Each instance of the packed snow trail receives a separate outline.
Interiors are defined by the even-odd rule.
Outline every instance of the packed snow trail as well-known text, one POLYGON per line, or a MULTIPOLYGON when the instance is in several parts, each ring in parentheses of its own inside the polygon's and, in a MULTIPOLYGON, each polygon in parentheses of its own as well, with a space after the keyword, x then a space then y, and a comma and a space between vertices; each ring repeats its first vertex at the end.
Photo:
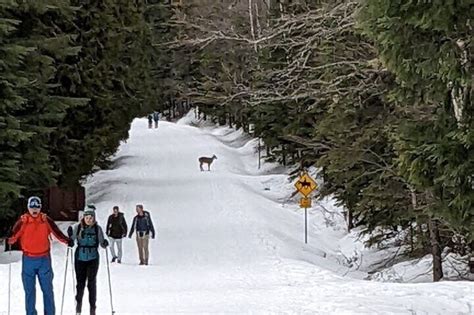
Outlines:
MULTIPOLYGON (((101 171, 89 178, 86 185, 88 200, 97 206, 99 224, 104 224, 114 205, 118 205, 125 216, 129 225, 135 213, 135 205, 140 203, 151 213, 158 237, 150 241, 150 266, 139 266, 135 237, 124 239, 124 256, 121 264, 111 264, 114 307, 116 314, 235 313, 337 314, 474 314, 474 284, 463 282, 447 282, 435 284, 396 284, 365 281, 339 276, 332 271, 334 262, 323 257, 324 236, 310 229, 308 246, 303 243, 303 216, 299 213, 289 211, 267 196, 261 188, 263 179, 285 175, 258 175, 255 169, 254 149, 250 146, 236 147, 228 144, 220 129, 200 128, 161 121, 158 129, 148 129, 146 119, 137 119, 133 122, 129 140, 121 146, 111 170, 101 171), (211 172, 200 172, 197 157, 214 155, 219 158, 211 165, 211 172)), ((54 279, 57 311, 60 307, 66 252, 65 247, 55 241, 53 248, 54 279)), ((110 314, 110 310, 105 253, 101 249, 101 263, 98 276, 98 314, 110 314)), ((13 314, 23 314, 24 298, 21 281, 21 264, 13 264, 13 314)), ((74 302, 71 273, 69 271, 66 292, 65 314, 73 314, 74 302)), ((3 284, 0 288, 0 313, 6 314, 7 288, 3 284)), ((37 288, 37 309, 42 314, 41 291, 37 288)), ((7 279, 7 265, 0 265, 0 278, 7 279)), ((87 293, 83 305, 84 314, 88 314, 87 293)))

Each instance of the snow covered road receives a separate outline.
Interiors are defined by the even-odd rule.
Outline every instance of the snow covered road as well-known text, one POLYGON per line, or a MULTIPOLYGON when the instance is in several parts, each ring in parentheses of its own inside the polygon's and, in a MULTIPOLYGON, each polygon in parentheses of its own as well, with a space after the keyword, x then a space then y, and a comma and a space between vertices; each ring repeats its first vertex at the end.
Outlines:
MULTIPOLYGON (((161 122, 158 129, 148 129, 146 119, 136 119, 132 126, 129 140, 120 147, 113 169, 99 172, 88 179, 86 186, 89 201, 97 205, 99 223, 104 224, 114 205, 119 205, 130 225, 136 204, 141 203, 152 214, 158 238, 150 241, 150 266, 138 266, 138 255, 134 238, 124 240, 124 256, 122 265, 111 264, 114 307, 117 315, 126 314, 278 313, 293 314, 474 314, 474 283, 462 282, 445 282, 434 284, 399 284, 364 281, 338 275, 329 267, 336 262, 326 259, 317 241, 322 236, 310 229, 310 245, 303 244, 303 220, 301 214, 284 208, 261 189, 263 180, 272 176, 278 178, 285 175, 258 175, 252 146, 233 146, 226 143, 223 129, 197 128, 182 124, 161 122), (211 172, 200 172, 197 159, 200 155, 218 155, 211 172)), ((55 241, 53 248, 54 258, 56 304, 59 311, 64 273, 66 248, 55 241)), ((98 314, 111 314, 104 251, 102 251, 98 290, 98 314)), ((14 314, 23 314, 23 293, 20 274, 21 265, 17 262, 13 267, 14 314)), ((68 272, 64 314, 73 314, 74 306, 72 279, 68 272)), ((0 285, 0 314, 6 314, 7 286, 0 285)), ((8 265, 0 265, 0 279, 7 279, 8 265)), ((38 287, 38 312, 42 313, 41 293, 38 287)), ((86 300, 86 293, 83 310, 88 311, 86 300)))

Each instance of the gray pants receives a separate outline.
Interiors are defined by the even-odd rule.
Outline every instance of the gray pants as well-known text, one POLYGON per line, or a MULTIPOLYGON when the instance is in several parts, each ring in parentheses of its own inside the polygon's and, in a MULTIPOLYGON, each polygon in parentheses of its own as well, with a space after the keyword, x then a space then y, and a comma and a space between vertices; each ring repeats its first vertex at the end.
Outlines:
POLYGON ((138 232, 136 237, 139 255, 140 263, 148 265, 149 253, 148 247, 149 243, 149 235, 146 235, 140 236, 138 232))
POLYGON ((122 258, 122 239, 120 238, 113 238, 111 237, 109 238, 110 242, 110 248, 111 254, 113 258, 115 257, 119 259, 121 262, 122 258), (117 245, 118 253, 118 255, 116 255, 115 250, 115 245, 117 245))

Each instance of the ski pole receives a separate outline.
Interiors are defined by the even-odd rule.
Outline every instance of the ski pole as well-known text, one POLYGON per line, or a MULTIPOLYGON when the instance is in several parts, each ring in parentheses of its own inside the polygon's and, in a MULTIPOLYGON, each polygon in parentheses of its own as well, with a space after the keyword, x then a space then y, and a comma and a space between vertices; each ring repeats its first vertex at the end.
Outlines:
POLYGON ((74 296, 73 294, 74 303, 75 307, 77 307, 76 294, 76 288, 75 275, 75 271, 74 258, 72 248, 70 252, 71 262, 71 268, 72 276, 73 290, 74 296))
POLYGON ((70 255, 71 263, 72 279, 73 287, 74 297, 76 294, 76 290, 75 275, 74 262, 73 255, 73 251, 71 250, 70 255))
MULTIPOLYGON (((8 315, 10 315, 11 307, 11 267, 12 263, 10 261, 9 266, 8 284, 8 315)), ((10 257, 11 255, 11 246, 12 245, 8 244, 9 252, 10 257)))
POLYGON ((110 270, 109 265, 109 261, 108 252, 107 248, 104 248, 106 253, 107 269, 108 275, 109 291, 110 299, 111 311, 112 315, 116 313, 115 312, 113 306, 112 294, 111 281, 110 270))
POLYGON ((61 304, 61 310, 60 314, 62 315, 63 313, 64 300, 65 292, 66 283, 67 275, 68 263, 69 259, 69 255, 70 247, 67 247, 66 261, 65 270, 64 280, 63 287, 62 297, 61 304))
MULTIPOLYGON (((74 295, 73 294, 74 301, 74 305, 77 306, 76 295, 76 291, 75 274, 74 253, 71 247, 70 255, 71 263, 71 270, 73 287, 73 291, 74 295)), ((72 226, 69 226, 67 230, 68 237, 71 239, 73 234, 73 230, 72 226)))

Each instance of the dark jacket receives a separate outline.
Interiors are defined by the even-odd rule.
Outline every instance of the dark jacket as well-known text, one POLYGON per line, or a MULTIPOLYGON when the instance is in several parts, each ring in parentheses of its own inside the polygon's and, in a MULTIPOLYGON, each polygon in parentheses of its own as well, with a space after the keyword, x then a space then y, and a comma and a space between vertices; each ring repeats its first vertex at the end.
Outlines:
POLYGON ((149 212, 148 211, 144 211, 144 215, 142 216, 138 215, 138 214, 134 217, 130 231, 129 236, 130 237, 132 236, 134 231, 135 231, 136 229, 137 233, 142 233, 146 235, 151 234, 152 239, 153 238, 155 237, 155 232, 152 220, 149 212))
POLYGON ((111 214, 108 218, 107 224, 106 227, 106 232, 107 236, 117 239, 121 238, 126 237, 128 228, 123 213, 119 212, 117 216, 115 214, 111 214))

